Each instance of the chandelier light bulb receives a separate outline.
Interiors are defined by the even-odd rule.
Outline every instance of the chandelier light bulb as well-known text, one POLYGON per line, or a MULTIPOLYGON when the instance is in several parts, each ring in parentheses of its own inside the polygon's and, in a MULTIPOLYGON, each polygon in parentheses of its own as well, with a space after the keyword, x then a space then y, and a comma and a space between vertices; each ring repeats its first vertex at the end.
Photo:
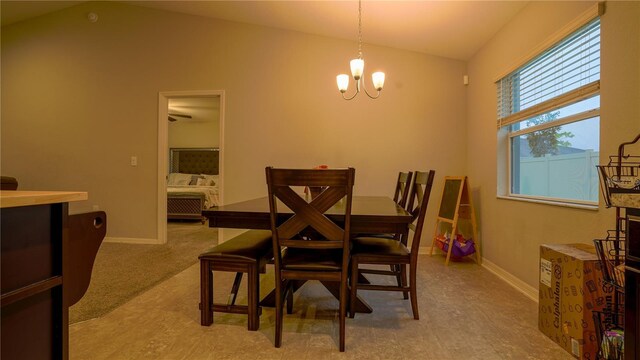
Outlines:
POLYGON ((364 60, 362 59, 354 59, 350 61, 350 65, 352 74, 353 77, 356 81, 360 79, 364 71, 364 60))
POLYGON ((381 91, 383 89, 385 78, 385 73, 383 72, 376 72, 372 74, 372 80, 374 87, 377 91, 381 91))
POLYGON ((341 74, 336 77, 337 79, 337 83, 339 91, 342 93, 346 92, 348 88, 349 82, 349 76, 346 74, 341 74))

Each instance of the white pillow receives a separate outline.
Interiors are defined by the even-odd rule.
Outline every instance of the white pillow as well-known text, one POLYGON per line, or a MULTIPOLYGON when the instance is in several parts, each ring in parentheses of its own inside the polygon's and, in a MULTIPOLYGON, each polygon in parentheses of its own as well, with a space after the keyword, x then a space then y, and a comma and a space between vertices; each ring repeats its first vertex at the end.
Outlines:
POLYGON ((196 186, 209 186, 210 181, 206 179, 203 177, 199 177, 196 182, 196 186))
POLYGON ((189 185, 197 185, 197 181, 203 177, 199 175, 192 175, 191 178, 189 185))
POLYGON ((170 173, 168 179, 168 185, 172 186, 189 185, 189 184, 191 180, 191 174, 174 173, 170 173))
POLYGON ((201 174, 200 176, 204 178, 206 181, 206 185, 203 186, 216 186, 216 185, 218 182, 219 175, 213 175, 201 174))

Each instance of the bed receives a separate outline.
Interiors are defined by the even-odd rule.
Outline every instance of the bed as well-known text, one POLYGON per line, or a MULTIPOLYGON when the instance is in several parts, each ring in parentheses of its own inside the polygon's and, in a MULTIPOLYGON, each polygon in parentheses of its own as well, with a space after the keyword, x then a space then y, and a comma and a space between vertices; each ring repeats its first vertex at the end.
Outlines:
POLYGON ((204 223, 206 218, 202 216, 202 210, 218 205, 219 159, 219 150, 215 148, 170 148, 170 155, 169 174, 167 178, 167 220, 183 219, 198 220, 204 223))

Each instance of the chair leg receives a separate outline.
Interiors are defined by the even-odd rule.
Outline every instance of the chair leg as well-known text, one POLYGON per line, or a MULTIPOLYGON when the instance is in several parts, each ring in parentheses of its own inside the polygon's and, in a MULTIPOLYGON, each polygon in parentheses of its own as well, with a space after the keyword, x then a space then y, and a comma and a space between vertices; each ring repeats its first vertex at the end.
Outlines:
POLYGON ((258 302, 259 292, 259 273, 256 265, 255 264, 248 267, 247 271, 248 283, 248 330, 253 331, 258 330, 260 321, 259 314, 259 306, 258 302))
MULTIPOLYGON (((407 279, 406 264, 399 264, 396 266, 398 266, 400 273, 401 282, 399 285, 406 289, 407 285, 407 279)), ((405 300, 409 298, 409 294, 407 293, 410 291, 403 291, 403 297, 405 300)))
POLYGON ((293 282, 289 282, 289 284, 286 289, 287 295, 286 301, 287 305, 287 314, 292 314, 293 312, 293 292, 294 294, 293 286, 293 282))
POLYGON ((345 349, 345 330, 346 326, 345 322, 346 314, 347 293, 348 289, 347 284, 348 273, 348 269, 343 270, 342 279, 340 287, 339 317, 340 324, 339 335, 339 351, 344 353, 345 349))
POLYGON ((398 286, 401 286, 402 284, 400 273, 400 269, 398 264, 393 264, 389 265, 389 267, 392 272, 396 273, 396 281, 398 286))
POLYGON ((418 304, 417 297, 417 288, 416 269, 417 267, 415 263, 410 264, 410 287, 411 305, 414 317, 414 319, 419 320, 418 304))
POLYGON ((201 318, 201 326, 210 326, 213 322, 212 300, 213 296, 212 275, 209 261, 205 260, 200 260, 201 268, 200 278, 201 290, 200 302, 201 318))
POLYGON ((350 318, 355 318, 355 306, 357 293, 358 277, 359 277, 358 270, 358 263, 356 257, 352 257, 351 262, 351 268, 350 285, 351 283, 350 292, 350 297, 349 314, 350 318))
POLYGON ((280 349, 282 340, 282 333, 283 311, 283 302, 282 285, 280 277, 276 275, 275 294, 276 301, 275 304, 275 312, 276 316, 275 333, 275 347, 280 349))
MULTIPOLYGON (((398 264, 393 264, 389 265, 391 272, 392 270, 395 274, 396 272, 396 278, 397 286, 400 287, 405 287, 407 286, 406 279, 406 269, 404 265, 398 264)), ((403 291, 403 296, 405 300, 409 298, 408 291, 403 291)))

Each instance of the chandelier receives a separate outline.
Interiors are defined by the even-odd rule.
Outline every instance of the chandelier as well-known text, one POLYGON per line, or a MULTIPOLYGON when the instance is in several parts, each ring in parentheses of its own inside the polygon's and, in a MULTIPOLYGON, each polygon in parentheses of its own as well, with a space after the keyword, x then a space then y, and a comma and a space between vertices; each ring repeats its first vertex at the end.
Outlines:
POLYGON ((362 54, 362 21, 361 0, 359 0, 358 19, 358 58, 351 60, 350 65, 352 76, 355 82, 356 89, 354 94, 348 98, 344 95, 348 88, 349 82, 349 76, 346 74, 337 75, 337 84, 340 92, 345 100, 350 100, 356 97, 360 93, 361 89, 372 99, 375 99, 379 97, 384 85, 385 77, 384 72, 374 72, 372 75, 372 82, 377 93, 374 97, 368 92, 363 82, 361 83, 364 70, 364 60, 362 54))

